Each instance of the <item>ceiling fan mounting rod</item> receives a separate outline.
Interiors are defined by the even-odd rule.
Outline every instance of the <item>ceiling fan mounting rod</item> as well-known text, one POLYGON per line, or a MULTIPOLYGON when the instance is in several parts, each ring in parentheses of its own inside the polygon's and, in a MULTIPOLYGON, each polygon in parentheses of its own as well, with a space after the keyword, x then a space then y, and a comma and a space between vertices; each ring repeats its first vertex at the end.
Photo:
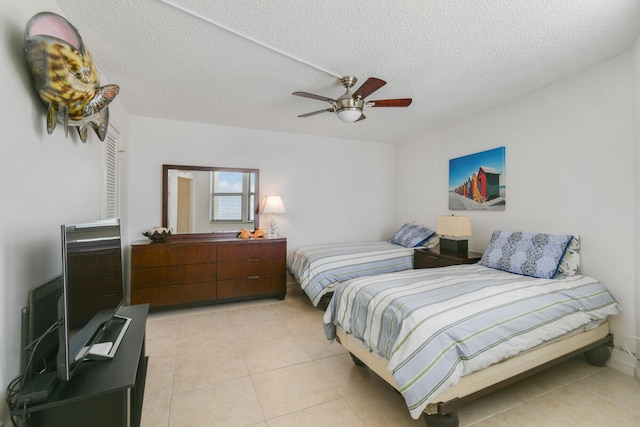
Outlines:
POLYGON ((233 29, 194 12, 181 6, 172 3, 166 0, 157 0, 157 1, 201 20, 249 41, 298 62, 311 67, 317 70, 341 79, 341 76, 323 68, 303 60, 283 51, 256 39, 243 34, 233 29))

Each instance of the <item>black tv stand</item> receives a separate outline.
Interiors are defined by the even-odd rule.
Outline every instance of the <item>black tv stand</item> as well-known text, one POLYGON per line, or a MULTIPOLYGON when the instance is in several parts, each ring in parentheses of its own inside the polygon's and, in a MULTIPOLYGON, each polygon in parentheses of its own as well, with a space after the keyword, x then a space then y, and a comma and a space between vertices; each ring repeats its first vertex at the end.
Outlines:
POLYGON ((148 304, 138 305, 121 307, 116 314, 132 319, 128 329, 123 336, 118 350, 111 360, 83 362, 74 373, 70 381, 58 381, 49 398, 45 401, 27 406, 25 415, 22 408, 16 408, 24 418, 27 426, 85 426, 98 427, 139 426, 142 408, 148 358, 145 354, 145 332, 148 304))

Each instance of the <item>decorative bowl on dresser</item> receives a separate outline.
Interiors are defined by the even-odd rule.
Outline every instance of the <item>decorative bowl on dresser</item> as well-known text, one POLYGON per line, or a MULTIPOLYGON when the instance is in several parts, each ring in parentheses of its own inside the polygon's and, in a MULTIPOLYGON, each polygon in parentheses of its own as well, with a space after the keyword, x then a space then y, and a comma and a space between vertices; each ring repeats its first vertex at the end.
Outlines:
POLYGON ((269 297, 285 298, 286 292, 286 238, 273 238, 242 240, 235 238, 180 237, 174 234, 170 240, 160 243, 139 242, 132 245, 131 256, 131 304, 149 303, 152 308, 194 303, 223 302, 246 299, 269 297))

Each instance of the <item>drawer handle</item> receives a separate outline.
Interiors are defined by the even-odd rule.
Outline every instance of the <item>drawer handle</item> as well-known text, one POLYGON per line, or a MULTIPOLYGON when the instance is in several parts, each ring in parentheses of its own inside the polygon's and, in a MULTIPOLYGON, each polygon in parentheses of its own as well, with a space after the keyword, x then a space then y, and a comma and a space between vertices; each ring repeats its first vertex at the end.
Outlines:
POLYGON ((259 276, 249 276, 248 279, 251 280, 258 279, 261 277, 259 276))
POLYGON ((248 259, 248 262, 259 262, 260 260, 260 258, 251 258, 253 259, 248 259))

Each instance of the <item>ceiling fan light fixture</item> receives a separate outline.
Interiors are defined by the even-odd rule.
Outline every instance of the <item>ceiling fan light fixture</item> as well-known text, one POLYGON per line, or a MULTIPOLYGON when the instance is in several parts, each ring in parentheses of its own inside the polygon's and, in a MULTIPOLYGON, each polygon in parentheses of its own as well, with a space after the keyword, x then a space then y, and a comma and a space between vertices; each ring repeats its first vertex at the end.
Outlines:
POLYGON ((359 109, 355 107, 351 108, 344 108, 338 111, 337 112, 338 117, 343 121, 348 122, 354 122, 358 120, 361 116, 363 112, 359 109))

